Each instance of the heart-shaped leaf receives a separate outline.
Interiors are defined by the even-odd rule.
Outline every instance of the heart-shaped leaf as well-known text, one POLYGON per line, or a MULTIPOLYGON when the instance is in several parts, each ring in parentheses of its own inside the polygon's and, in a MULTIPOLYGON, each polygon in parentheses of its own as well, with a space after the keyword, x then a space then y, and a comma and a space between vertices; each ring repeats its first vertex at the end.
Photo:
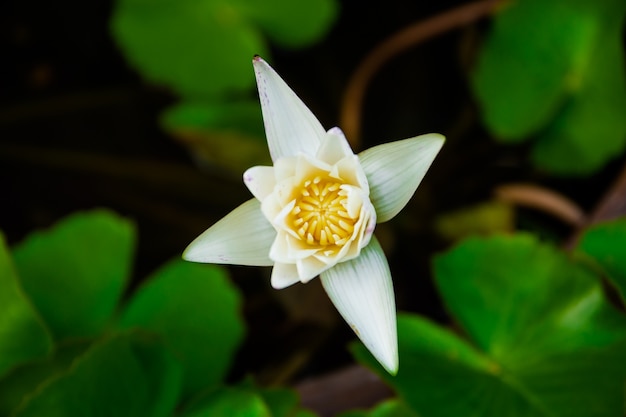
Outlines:
POLYGON ((620 0, 601 0, 592 2, 584 0, 524 0, 505 5, 494 18, 493 26, 480 52, 475 70, 472 75, 472 85, 480 105, 485 124, 497 138, 507 142, 518 142, 535 137, 537 141, 531 155, 538 166, 559 174, 587 174, 596 170, 623 150, 626 142, 626 78, 622 37, 623 20, 626 15, 626 3, 620 0))
MULTIPOLYGON (((468 240, 435 260, 436 281, 447 308, 466 332, 472 344, 443 328, 417 316, 402 316, 398 323, 399 336, 400 368, 395 378, 376 368, 412 408, 423 415, 445 417, 462 415, 559 417, 610 416, 620 415, 623 410, 624 381, 626 377, 626 318, 615 310, 604 296, 600 279, 584 266, 573 261, 566 255, 528 235, 520 235, 468 240)), ((358 358, 371 366, 375 364, 362 346, 355 349, 358 358)))
POLYGON ((0 233, 0 303, 2 313, 0 315, 0 377, 10 369, 20 364, 36 358, 44 357, 51 352, 53 345, 51 336, 43 322, 22 290, 13 264, 4 241, 4 237, 0 233))
POLYGON ((336 15, 336 3, 332 0, 306 0, 295 3, 288 0, 275 0, 260 2, 248 1, 208 0, 117 0, 112 19, 112 32, 131 64, 151 81, 169 86, 186 98, 213 97, 224 95, 230 92, 250 89, 255 83, 250 61, 255 54, 267 56, 268 49, 263 32, 285 46, 303 46, 316 40, 328 30, 336 15))
POLYGON ((136 333, 125 333, 108 337, 97 343, 73 363, 68 371, 44 384, 12 415, 18 417, 43 416, 52 417, 104 415, 122 417, 126 416, 167 417, 173 412, 178 398, 181 379, 180 368, 172 356, 156 338, 136 333))
POLYGON ((621 294, 622 299, 626 301, 626 218, 622 218, 617 220, 596 225, 587 230, 582 236, 578 245, 578 249, 593 257, 605 270, 609 277, 621 294))
POLYGON ((14 248, 13 253, 17 270, 24 290, 28 295, 57 340, 72 337, 94 336, 102 331, 116 308, 130 275, 135 242, 134 226, 127 220, 105 210, 72 214, 48 230, 33 233, 14 248))
POLYGON ((135 327, 151 331, 161 336, 176 354, 183 366, 183 395, 188 398, 201 390, 222 382, 244 333, 244 325, 241 315, 241 295, 231 283, 224 269, 220 266, 189 263, 178 259, 168 263, 153 274, 131 299, 122 313, 119 324, 123 328, 135 327))

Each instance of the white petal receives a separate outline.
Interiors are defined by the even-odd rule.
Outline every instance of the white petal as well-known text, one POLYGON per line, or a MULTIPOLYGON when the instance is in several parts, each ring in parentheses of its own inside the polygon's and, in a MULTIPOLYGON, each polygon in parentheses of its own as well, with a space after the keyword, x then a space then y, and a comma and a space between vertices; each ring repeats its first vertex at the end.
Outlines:
POLYGON ((331 172, 331 176, 338 178, 340 178, 347 183, 361 188, 369 193, 369 184, 365 173, 362 167, 358 156, 352 155, 344 158, 336 163, 333 167, 333 172, 331 172))
POLYGON ((288 264, 277 262, 274 266, 271 277, 271 284, 273 288, 278 289, 282 289, 294 284, 300 281, 299 278, 296 266, 295 264, 288 264))
POLYGON ((270 248, 276 236, 276 231, 262 214, 259 201, 254 198, 241 205, 204 232, 187 247, 183 254, 183 258, 188 261, 208 263, 245 265, 256 266, 270 266, 274 263, 269 257, 270 248))
POLYGON ((379 223, 387 221, 394 217, 406 204, 411 198, 446 139, 441 134, 425 134, 417 137, 380 145, 369 149, 359 154, 359 159, 368 179, 370 188, 370 198, 376 209, 377 217, 379 223))
POLYGON ((312 257, 305 258, 297 262, 297 269, 300 281, 306 283, 310 281, 321 273, 329 268, 329 265, 311 256, 312 257))
POLYGON ((390 271, 384 254, 377 240, 374 236, 369 245, 364 248, 358 258, 338 264, 321 274, 321 282, 331 300, 342 316, 373 355, 390 374, 396 374, 398 367, 397 338, 395 301, 390 271))
POLYGON ((273 191, 276 181, 273 167, 263 166, 257 166, 250 168, 244 173, 243 177, 244 183, 257 200, 262 201, 273 191))
POLYGON ((255 57, 253 61, 269 149, 273 161, 283 157, 294 156, 301 152, 313 156, 319 147, 321 139, 326 136, 326 132, 318 120, 307 107, 273 69, 261 57, 255 57))
POLYGON ((328 131, 326 136, 322 141, 320 147, 317 152, 316 157, 328 164, 332 165, 347 156, 350 156, 354 154, 348 142, 340 128, 334 127, 328 131))

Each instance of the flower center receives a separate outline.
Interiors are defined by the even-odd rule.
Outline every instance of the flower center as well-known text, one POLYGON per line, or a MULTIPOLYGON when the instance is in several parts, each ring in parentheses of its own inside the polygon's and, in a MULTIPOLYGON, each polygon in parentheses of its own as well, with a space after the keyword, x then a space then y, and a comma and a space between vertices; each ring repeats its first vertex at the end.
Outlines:
POLYGON ((349 240, 353 233, 355 224, 358 218, 352 218, 347 211, 348 198, 347 191, 341 188, 343 184, 332 178, 324 178, 317 176, 311 180, 307 180, 301 185, 300 194, 296 198, 296 203, 290 214, 293 229, 301 239, 309 245, 319 245, 323 246, 334 245, 343 245, 349 240))

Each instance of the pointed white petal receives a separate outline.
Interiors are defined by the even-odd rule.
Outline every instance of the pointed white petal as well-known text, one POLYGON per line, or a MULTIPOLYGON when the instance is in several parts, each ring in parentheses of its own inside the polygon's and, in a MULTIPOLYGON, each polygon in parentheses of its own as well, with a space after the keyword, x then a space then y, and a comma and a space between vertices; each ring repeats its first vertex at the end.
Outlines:
POLYGON ((331 300, 342 316, 373 355, 390 374, 396 374, 398 367, 397 338, 395 301, 390 271, 384 254, 377 240, 374 236, 369 245, 364 248, 358 258, 338 264, 321 274, 321 282, 331 300))
POLYGON ((273 167, 265 166, 257 166, 250 168, 244 173, 243 177, 244 183, 250 191, 258 200, 262 201, 273 191, 276 181, 273 167))
POLYGON ((445 139, 441 134, 425 134, 417 137, 380 145, 369 149, 359 154, 359 159, 368 179, 370 188, 370 198, 376 209, 378 221, 380 223, 390 220, 405 206, 412 196, 444 143, 445 139))
POLYGON ((340 128, 336 127, 332 127, 327 133, 326 137, 321 141, 321 145, 317 152, 316 157, 330 165, 333 165, 342 159, 347 156, 351 156, 354 154, 348 142, 340 128))
POLYGON ((299 278, 296 266, 295 264, 289 264, 277 262, 274 266, 271 277, 271 284, 273 288, 278 289, 282 289, 294 284, 300 281, 299 278))
POLYGON ((270 248, 276 236, 276 231, 262 214, 259 201, 254 198, 241 205, 204 232, 187 247, 183 254, 183 258, 188 261, 208 263, 245 265, 256 266, 270 266, 274 263, 269 257, 270 248))
POLYGON ((318 120, 307 107, 273 69, 261 57, 255 57, 253 61, 269 149, 273 161, 283 157, 294 156, 301 152, 312 156, 316 155, 321 139, 327 134, 318 120))
POLYGON ((310 281, 321 273, 329 268, 329 265, 324 262, 319 260, 311 255, 310 257, 302 259, 297 262, 297 269, 300 281, 306 283, 310 281))

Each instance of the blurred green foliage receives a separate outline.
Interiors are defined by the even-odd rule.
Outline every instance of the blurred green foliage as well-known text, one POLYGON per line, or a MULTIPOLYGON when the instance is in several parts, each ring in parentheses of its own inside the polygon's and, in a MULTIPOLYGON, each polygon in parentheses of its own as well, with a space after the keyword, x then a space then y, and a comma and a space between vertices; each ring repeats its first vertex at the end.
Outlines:
POLYGON ((622 37, 626 6, 623 0, 557 0, 548 2, 540 0, 523 0, 504 4, 493 20, 493 26, 480 51, 477 64, 471 78, 474 91, 479 102, 486 125, 497 138, 510 144, 533 139, 532 157, 537 166, 554 173, 566 175, 584 175, 594 172, 625 149, 626 141, 626 74, 622 37))
POLYGON ((182 101, 177 105, 165 111, 162 117, 162 124, 169 133, 189 147, 199 160, 239 174, 250 166, 263 163, 268 159, 258 101, 248 98, 255 82, 251 61, 255 54, 269 59, 269 43, 286 48, 301 48, 320 40, 334 22, 338 14, 338 6, 335 0, 306 0, 295 2, 284 0, 259 1, 255 0, 160 0, 156 1, 136 0, 117 0, 111 20, 112 34, 131 65, 147 80, 170 88, 179 95, 182 101))
MULTIPOLYGON (((614 308, 605 297, 600 276, 584 262, 526 234, 468 239, 450 251, 437 257, 434 264, 436 282, 446 307, 469 340, 419 316, 407 314, 400 316, 398 324, 399 337, 400 369, 396 377, 391 377, 379 367, 363 346, 355 344, 354 353, 358 359, 376 370, 416 412, 423 416, 446 417, 465 415, 498 416, 614 416, 623 414, 626 371, 626 316, 614 308)), ((620 231, 613 242, 626 247, 626 235, 620 231)))
POLYGON ((619 292, 624 303, 626 302, 626 220, 623 218, 595 226, 586 231, 581 238, 578 246, 579 250, 589 255, 603 270, 607 277, 619 292))
POLYGON ((280 45, 293 48, 305 46, 319 40, 337 16, 337 4, 332 0, 307 0, 296 2, 285 0, 256 1, 252 0, 160 0, 156 1, 136 0, 117 0, 111 23, 112 33, 133 66, 150 81, 171 87, 183 97, 193 99, 214 97, 251 88, 254 84, 254 77, 249 63, 255 54, 268 56, 267 38, 280 45))
POLYGON ((262 164, 270 165, 271 161, 266 143, 262 117, 259 104, 257 99, 243 99, 238 101, 230 100, 215 103, 193 102, 189 101, 180 103, 165 110, 161 116, 161 126, 169 133, 194 151, 194 155, 201 161, 225 168, 239 174, 251 166, 262 164))
POLYGON ((51 335, 30 301, 23 291, 14 267, 5 245, 4 239, 0 234, 0 288, 0 303, 3 311, 0 317, 0 337, 2 341, 0 345, 0 376, 4 374, 13 366, 46 355, 51 351, 53 344, 51 335))
POLYGON ((173 260, 156 271, 122 304, 121 297, 129 283, 136 237, 133 223, 109 211, 96 210, 70 216, 47 230, 33 233, 10 252, 4 244, 0 245, 0 301, 3 307, 0 317, 0 416, 122 416, 165 417, 173 415, 243 415, 253 417, 287 417, 306 416, 299 406, 297 395, 288 390, 258 388, 251 384, 240 387, 227 387, 223 381, 245 332, 241 312, 241 297, 223 268, 173 260), (234 413, 219 414, 230 410, 234 413))
POLYGON ((121 313, 118 325, 122 328, 141 328, 159 334, 178 357, 185 370, 183 385, 183 396, 190 396, 206 387, 220 383, 229 368, 232 355, 241 341, 244 333, 243 322, 238 312, 241 304, 240 296, 231 285, 224 270, 214 267, 209 277, 205 265, 201 265, 173 260, 147 278, 146 284, 136 292, 131 300, 121 313))
POLYGON ((358 410, 342 413, 337 417, 420 417, 414 411, 398 399, 393 399, 382 402, 373 409, 368 411, 364 411, 358 410))
POLYGON ((474 205, 450 212, 441 214, 437 217, 435 222, 434 227, 438 234, 447 240, 453 241, 475 235, 489 235, 495 233, 509 232, 514 230, 515 226, 515 215, 513 207, 508 204, 494 200, 474 205))
POLYGON ((64 220, 49 230, 34 232, 14 248, 12 254, 21 284, 41 315, 57 341, 73 337, 93 336, 103 331, 116 307, 130 278, 135 244, 135 233, 131 223, 110 213, 101 212, 97 215, 80 213, 64 220))

